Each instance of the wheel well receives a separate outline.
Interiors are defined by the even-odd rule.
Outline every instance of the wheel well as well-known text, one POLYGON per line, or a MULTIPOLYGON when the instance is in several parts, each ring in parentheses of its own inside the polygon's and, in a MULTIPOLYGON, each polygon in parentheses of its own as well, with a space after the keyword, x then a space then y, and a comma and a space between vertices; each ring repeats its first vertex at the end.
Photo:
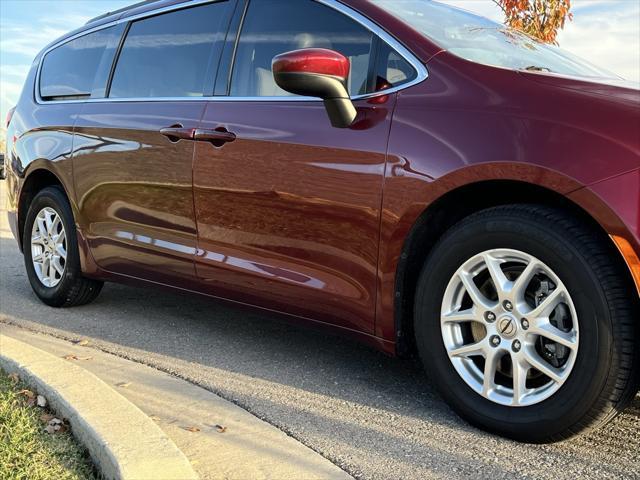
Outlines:
POLYGON ((568 211, 602 233, 603 238, 608 238, 603 228, 583 209, 560 194, 542 187, 522 182, 498 180, 482 182, 458 188, 446 194, 430 205, 421 215, 415 223, 405 241, 396 272, 395 304, 394 309, 396 324, 397 354, 402 355, 412 354, 415 350, 413 326, 413 307, 416 284, 423 266, 430 252, 442 235, 457 222, 469 215, 484 209, 502 205, 518 203, 527 203, 550 206, 568 211))
POLYGON ((44 188, 52 186, 58 186, 63 191, 66 197, 66 192, 62 184, 56 175, 47 170, 39 169, 31 173, 27 178, 22 188, 18 205, 18 220, 19 242, 22 249, 22 240, 27 213, 30 205, 35 196, 44 188))

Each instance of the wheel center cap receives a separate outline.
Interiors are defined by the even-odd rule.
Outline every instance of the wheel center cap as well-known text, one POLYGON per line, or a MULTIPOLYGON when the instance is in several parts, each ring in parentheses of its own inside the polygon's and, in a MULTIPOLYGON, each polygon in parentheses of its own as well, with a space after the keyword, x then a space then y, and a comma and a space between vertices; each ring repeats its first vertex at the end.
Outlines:
POLYGON ((497 329, 500 335, 505 338, 512 338, 516 336, 517 332, 517 323, 514 317, 510 316, 503 316, 497 323, 497 329))

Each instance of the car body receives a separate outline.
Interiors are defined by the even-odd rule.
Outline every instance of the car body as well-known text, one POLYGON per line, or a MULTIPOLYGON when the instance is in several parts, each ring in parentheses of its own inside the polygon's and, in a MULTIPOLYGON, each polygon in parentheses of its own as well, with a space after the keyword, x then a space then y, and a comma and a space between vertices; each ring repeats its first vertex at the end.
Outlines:
MULTIPOLYGON (((350 97, 359 115, 348 128, 333 128, 318 98, 240 94, 244 86, 235 87, 234 59, 244 56, 239 34, 252 21, 245 0, 215 2, 159 0, 107 15, 53 42, 35 59, 8 130, 7 158, 9 217, 12 230, 23 250, 25 221, 31 200, 42 187, 61 185, 73 211, 82 272, 87 278, 171 287, 261 308, 349 334, 391 355, 410 351, 414 345, 412 321, 417 279, 431 249, 452 225, 474 212, 501 205, 534 203, 562 208, 602 232, 617 252, 612 261, 624 266, 629 295, 636 299, 640 290, 640 92, 616 78, 588 78, 487 65, 455 55, 374 0, 313 0, 369 31, 374 41, 383 42, 414 71, 396 86, 389 84, 350 97), (210 54, 204 89, 199 96, 126 95, 140 87, 133 75, 118 71, 120 63, 135 65, 135 54, 127 55, 127 40, 143 28, 141 22, 183 9, 225 4, 216 17, 220 39, 210 54), (43 96, 43 59, 68 42, 110 27, 104 50, 109 65, 100 64, 92 93, 43 96)), ((172 59, 167 70, 181 70, 181 63, 172 59)), ((153 89, 170 92, 172 87, 157 82, 153 89)), ((361 54, 350 58, 354 66, 361 54)))

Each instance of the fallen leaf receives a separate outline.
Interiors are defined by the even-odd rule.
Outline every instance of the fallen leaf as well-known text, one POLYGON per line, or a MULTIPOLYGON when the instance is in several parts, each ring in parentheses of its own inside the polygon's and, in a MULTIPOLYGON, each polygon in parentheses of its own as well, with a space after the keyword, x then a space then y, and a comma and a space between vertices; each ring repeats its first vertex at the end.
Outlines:
POLYGON ((47 424, 55 417, 53 415, 49 414, 43 414, 40 416, 40 420, 44 423, 48 423, 47 424))
POLYGON ((38 395, 37 398, 37 405, 44 408, 47 404, 46 398, 44 396, 40 395, 38 395))
POLYGON ((88 360, 92 359, 94 357, 89 356, 85 357, 79 357, 75 355, 71 354, 64 356, 63 358, 67 360, 75 360, 79 361, 88 360))
POLYGON ((11 383, 18 383, 19 379, 19 377, 17 373, 13 373, 8 375, 9 379, 13 382, 11 383))
POLYGON ((216 430, 220 433, 222 433, 226 432, 227 428, 226 426, 221 425, 217 425, 215 426, 216 430))
POLYGON ((85 339, 80 339, 82 340, 74 340, 73 343, 79 346, 85 346, 89 344, 90 343, 89 341, 85 339))
POLYGON ((28 398, 26 404, 28 405, 26 406, 32 407, 36 405, 36 399, 34 398, 28 398))
POLYGON ((131 384, 131 382, 121 382, 115 385, 122 388, 126 388, 130 386, 131 384))
POLYGON ((22 395, 30 399, 31 399, 35 398, 35 394, 32 391, 25 389, 18 392, 19 395, 22 395))
POLYGON ((200 430, 198 427, 192 426, 186 426, 181 428, 190 432, 196 433, 194 432, 200 432, 200 430))

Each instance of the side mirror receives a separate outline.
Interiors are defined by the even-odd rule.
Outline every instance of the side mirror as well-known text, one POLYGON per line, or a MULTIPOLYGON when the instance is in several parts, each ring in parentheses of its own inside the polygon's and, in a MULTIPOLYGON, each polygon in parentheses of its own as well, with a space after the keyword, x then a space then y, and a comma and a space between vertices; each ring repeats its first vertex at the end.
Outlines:
POLYGON ((272 69, 275 81, 278 86, 286 91, 298 95, 322 98, 332 125, 338 128, 346 128, 352 125, 356 117, 357 113, 347 91, 347 83, 350 70, 350 62, 345 56, 333 50, 317 48, 307 48, 284 53, 273 58, 272 69))

